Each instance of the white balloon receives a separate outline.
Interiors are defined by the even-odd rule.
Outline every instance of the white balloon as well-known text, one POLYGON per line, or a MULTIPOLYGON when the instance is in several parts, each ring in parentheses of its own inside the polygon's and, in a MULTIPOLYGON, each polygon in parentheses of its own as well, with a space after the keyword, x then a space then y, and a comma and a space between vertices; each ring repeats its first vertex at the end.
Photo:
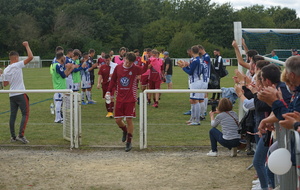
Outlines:
POLYGON ((289 151, 287 149, 283 148, 280 148, 271 153, 271 154, 268 159, 268 166, 271 171, 275 174, 280 175, 282 175, 288 172, 290 169, 292 165, 291 159, 291 155, 289 151))

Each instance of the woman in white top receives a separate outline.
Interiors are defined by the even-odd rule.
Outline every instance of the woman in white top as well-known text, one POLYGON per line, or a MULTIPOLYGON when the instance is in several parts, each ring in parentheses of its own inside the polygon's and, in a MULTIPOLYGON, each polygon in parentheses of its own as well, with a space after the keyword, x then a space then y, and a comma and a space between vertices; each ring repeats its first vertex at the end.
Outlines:
POLYGON ((211 111, 210 113, 211 123, 212 128, 209 132, 211 144, 211 151, 206 155, 216 157, 218 154, 217 146, 217 142, 218 142, 223 146, 231 150, 231 157, 236 156, 236 149, 240 144, 240 135, 238 132, 238 117, 236 113, 237 112, 232 111, 233 106, 230 100, 226 98, 222 98, 219 102, 219 104, 215 112, 211 111), (222 132, 220 131, 216 128, 219 124, 222 126, 222 132), (214 113, 219 114, 215 117, 214 118, 214 113))

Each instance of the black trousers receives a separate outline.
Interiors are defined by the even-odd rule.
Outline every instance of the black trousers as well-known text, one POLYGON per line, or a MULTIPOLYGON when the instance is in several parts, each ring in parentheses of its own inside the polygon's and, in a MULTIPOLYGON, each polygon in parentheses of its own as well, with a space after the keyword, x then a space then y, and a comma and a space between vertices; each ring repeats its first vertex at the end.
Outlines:
POLYGON ((11 112, 10 117, 10 121, 9 126, 10 124, 10 129, 11 137, 15 138, 16 137, 15 132, 15 123, 17 115, 18 109, 19 108, 20 108, 22 115, 19 132, 19 137, 23 137, 25 131, 29 116, 29 99, 27 95, 25 94, 20 94, 22 95, 18 95, 10 97, 10 110, 11 112))

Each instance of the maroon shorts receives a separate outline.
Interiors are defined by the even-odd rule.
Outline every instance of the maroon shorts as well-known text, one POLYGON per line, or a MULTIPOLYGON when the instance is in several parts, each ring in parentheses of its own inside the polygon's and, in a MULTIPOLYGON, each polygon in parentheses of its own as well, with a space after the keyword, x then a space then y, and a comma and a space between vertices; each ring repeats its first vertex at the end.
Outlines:
MULTIPOLYGON (((105 98, 105 95, 108 89, 109 85, 109 83, 103 85, 102 83, 102 86, 103 98, 105 98)), ((111 93, 111 97, 114 97, 114 94, 115 90, 113 89, 111 93)))
POLYGON ((124 103, 120 102, 116 102, 115 108, 115 112, 114 117, 117 118, 124 118, 122 117, 134 118, 136 117, 135 108, 135 104, 137 103, 133 102, 124 103))
POLYGON ((144 86, 148 85, 148 81, 149 75, 142 75, 141 78, 141 85, 144 86))
POLYGON ((108 89, 109 83, 105 83, 107 84, 102 84, 102 86, 103 98, 105 98, 105 95, 108 89))
POLYGON ((161 81, 153 81, 149 80, 149 89, 160 89, 161 81))

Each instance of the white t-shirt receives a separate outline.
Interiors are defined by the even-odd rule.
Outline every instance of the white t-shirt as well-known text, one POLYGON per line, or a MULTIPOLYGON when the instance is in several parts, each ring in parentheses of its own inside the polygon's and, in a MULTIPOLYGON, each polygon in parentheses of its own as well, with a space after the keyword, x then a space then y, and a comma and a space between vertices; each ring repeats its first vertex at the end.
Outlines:
POLYGON ((110 74, 113 74, 115 67, 119 64, 112 62, 110 62, 110 74))
MULTIPOLYGON (((24 61, 20 61, 9 65, 5 68, 3 73, 4 77, 4 81, 8 81, 10 85, 10 90, 25 90, 25 88, 23 78, 22 68, 25 68, 24 61)), ((10 93, 9 95, 10 97, 22 94, 25 94, 23 93, 10 93)))

